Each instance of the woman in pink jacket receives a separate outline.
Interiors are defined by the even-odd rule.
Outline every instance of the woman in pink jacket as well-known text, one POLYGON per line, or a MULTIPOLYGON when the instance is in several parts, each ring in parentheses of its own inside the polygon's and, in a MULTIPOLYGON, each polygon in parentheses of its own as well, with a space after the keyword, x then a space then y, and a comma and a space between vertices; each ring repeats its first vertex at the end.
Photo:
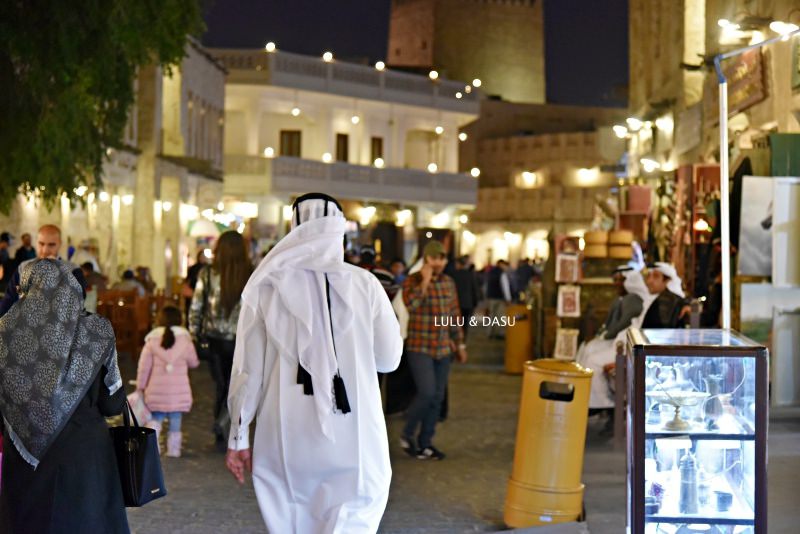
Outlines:
POLYGON ((173 306, 165 306, 159 316, 159 326, 148 334, 138 363, 137 392, 143 393, 146 406, 152 413, 152 420, 146 425, 155 429, 158 437, 165 417, 169 419, 169 431, 167 439, 167 457, 181 457, 181 421, 182 413, 189 412, 192 404, 192 396, 188 373, 188 368, 195 368, 200 364, 189 331, 181 327, 182 315, 179 309, 173 306))

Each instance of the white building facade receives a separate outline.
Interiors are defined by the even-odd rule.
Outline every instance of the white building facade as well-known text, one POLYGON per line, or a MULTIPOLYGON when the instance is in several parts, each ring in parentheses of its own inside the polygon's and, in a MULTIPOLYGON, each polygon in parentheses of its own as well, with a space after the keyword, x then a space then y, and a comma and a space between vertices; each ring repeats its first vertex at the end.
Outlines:
POLYGON ((478 117, 479 93, 461 83, 372 67, 277 51, 218 49, 211 51, 228 71, 225 102, 225 202, 247 201, 258 204, 258 226, 274 239, 285 233, 290 213, 286 208, 296 196, 313 190, 329 194, 342 201, 348 218, 359 224, 353 233, 360 242, 384 241, 383 257, 412 256, 417 241, 415 230, 458 230, 463 213, 474 208, 477 198, 477 180, 473 175, 458 172, 459 129, 478 117))

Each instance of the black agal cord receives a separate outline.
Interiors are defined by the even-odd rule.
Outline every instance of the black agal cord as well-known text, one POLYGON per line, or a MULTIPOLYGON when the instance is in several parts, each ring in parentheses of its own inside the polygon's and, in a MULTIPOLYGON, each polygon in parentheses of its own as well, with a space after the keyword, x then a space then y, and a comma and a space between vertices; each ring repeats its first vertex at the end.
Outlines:
MULTIPOLYGON (((327 275, 325 275, 326 297, 334 355, 337 361, 337 370, 336 374, 333 378, 333 391, 336 408, 344 414, 351 412, 345 385, 338 368, 338 356, 336 352, 333 323, 332 319, 330 295, 330 287, 327 275)), ((305 395, 313 395, 312 377, 304 367, 298 362, 297 383, 302 384, 305 395)), ((297 224, 300 224, 299 208, 295 205, 297 224)), ((328 207, 328 198, 322 199, 325 200, 324 215, 327 215, 328 207)))

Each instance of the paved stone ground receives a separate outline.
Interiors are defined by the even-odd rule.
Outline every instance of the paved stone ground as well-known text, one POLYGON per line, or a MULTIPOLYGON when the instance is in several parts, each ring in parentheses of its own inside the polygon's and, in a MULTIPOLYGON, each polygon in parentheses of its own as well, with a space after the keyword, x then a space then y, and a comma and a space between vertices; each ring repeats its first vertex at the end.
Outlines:
MULTIPOLYGON (((424 462, 406 457, 397 444, 403 421, 400 416, 389 417, 388 424, 394 473, 389 501, 380 532, 386 534, 491 532, 505 530, 502 518, 507 480, 512 467, 521 378, 505 375, 502 370, 502 343, 488 340, 479 332, 470 342, 470 364, 452 367, 449 418, 439 426, 434 443, 449 455, 444 462, 424 462)), ((196 401, 194 410, 184 418, 184 456, 178 459, 162 458, 169 495, 140 509, 129 509, 129 522, 135 534, 190 533, 252 533, 265 531, 250 484, 239 486, 225 470, 222 454, 214 451, 210 433, 212 389, 207 368, 203 365, 191 374, 196 401)), ((602 422, 590 420, 584 468, 585 498, 588 530, 593 534, 619 534, 625 531, 625 451, 615 451, 608 440, 597 435, 602 422)), ((796 532, 793 518, 797 503, 796 492, 791 489, 800 475, 800 409, 774 412, 770 428, 770 533, 796 532)), ((126 377, 134 376, 130 363, 122 366, 126 377)))

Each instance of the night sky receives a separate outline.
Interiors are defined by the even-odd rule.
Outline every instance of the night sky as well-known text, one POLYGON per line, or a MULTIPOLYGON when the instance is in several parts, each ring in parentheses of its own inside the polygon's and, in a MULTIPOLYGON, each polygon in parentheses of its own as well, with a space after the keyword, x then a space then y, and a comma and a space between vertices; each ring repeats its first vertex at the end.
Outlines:
MULTIPOLYGON (((282 50, 320 56, 324 50, 332 50, 338 58, 375 61, 385 59, 388 35, 390 0, 206 0, 206 17, 207 30, 202 42, 209 47, 262 47, 268 41, 274 41, 282 50)), ((545 35, 547 96, 548 102, 563 104, 612 106, 625 106, 628 69, 627 0, 545 0, 545 35)))

